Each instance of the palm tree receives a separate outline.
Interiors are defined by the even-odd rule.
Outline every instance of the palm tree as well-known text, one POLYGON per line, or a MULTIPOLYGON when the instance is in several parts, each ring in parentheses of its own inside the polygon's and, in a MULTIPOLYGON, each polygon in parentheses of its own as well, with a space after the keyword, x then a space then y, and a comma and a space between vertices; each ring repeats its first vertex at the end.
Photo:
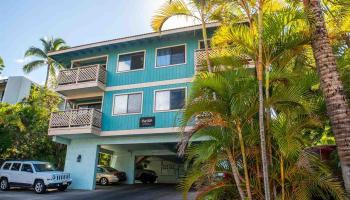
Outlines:
POLYGON ((182 0, 173 0, 168 3, 165 3, 157 12, 153 17, 151 24, 154 31, 160 32, 165 22, 170 18, 174 16, 185 16, 192 17, 197 20, 201 22, 202 28, 202 34, 204 42, 205 51, 206 57, 206 62, 208 67, 208 71, 212 73, 212 70, 209 57, 208 40, 206 25, 210 20, 214 13, 217 8, 213 2, 209 0, 193 0, 189 1, 189 6, 182 0))
POLYGON ((0 75, 1 73, 1 72, 4 68, 5 67, 3 59, 0 57, 0 75))
POLYGON ((264 187, 265 197, 266 200, 270 200, 271 199, 269 182, 268 163, 266 150, 266 146, 264 116, 264 105, 263 82, 263 62, 262 64, 263 58, 263 4, 264 0, 259 0, 258 7, 258 47, 257 70, 256 68, 257 74, 258 85, 259 97, 259 131, 260 135, 261 153, 263 172, 264 187))
MULTIPOLYGON (((194 121, 194 127, 191 131, 184 134, 179 150, 181 152, 187 149, 187 158, 191 166, 186 178, 181 185, 185 193, 196 181, 199 188, 199 197, 209 195, 214 191, 218 192, 227 189, 231 198, 226 197, 222 199, 245 199, 248 195, 247 184, 245 190, 241 187, 247 183, 247 176, 253 199, 264 199, 260 184, 260 172, 261 162, 259 158, 258 109, 259 104, 256 80, 253 74, 246 70, 239 69, 234 71, 211 73, 202 73, 196 77, 192 87, 191 94, 183 114, 183 126, 194 121), (221 181, 217 182, 211 178, 215 173, 223 171, 232 175, 231 182, 221 181), (190 139, 196 139, 203 137, 211 139, 200 143, 188 143, 190 139), (237 193, 239 197, 231 197, 231 192, 237 193), (227 163, 228 167, 223 167, 222 163, 227 163), (250 173, 246 175, 246 167, 250 173), (214 91, 216 98, 211 95, 214 91)), ((310 168, 304 157, 303 150, 310 141, 310 137, 304 137, 303 132, 314 127, 318 127, 320 123, 313 113, 314 106, 310 99, 310 87, 318 82, 313 74, 302 74, 303 80, 299 80, 299 72, 290 76, 286 75, 287 71, 278 72, 272 71, 271 76, 273 90, 266 107, 273 107, 277 115, 272 120, 273 147, 275 157, 273 166, 270 175, 276 182, 278 187, 276 197, 284 197, 284 199, 299 199, 296 197, 304 197, 311 196, 316 193, 323 194, 330 194, 337 199, 342 199, 343 192, 340 183, 334 180, 331 174, 327 171, 322 171, 323 165, 314 165, 310 168), (278 80, 285 84, 277 84, 278 80), (309 183, 311 187, 306 187, 309 183)))
POLYGON ((350 193, 350 153, 349 149, 350 145, 350 136, 349 132, 350 128, 350 111, 346 96, 345 97, 343 86, 337 68, 336 60, 331 47, 322 10, 321 5, 319 0, 304 0, 304 8, 309 15, 308 16, 310 23, 311 29, 313 32, 312 45, 313 53, 316 63, 317 70, 320 78, 320 84, 325 97, 327 112, 331 122, 337 145, 338 154, 342 165, 343 177, 346 189, 350 193))
POLYGON ((63 49, 68 48, 68 47, 63 39, 59 38, 54 38, 50 37, 52 38, 41 38, 40 40, 42 44, 43 48, 34 47, 34 46, 30 47, 25 53, 25 57, 30 57, 34 56, 37 59, 28 63, 23 66, 23 70, 25 73, 29 73, 41 67, 46 66, 47 68, 46 78, 45 83, 45 87, 47 87, 48 81, 51 76, 55 82, 56 76, 56 70, 61 69, 63 66, 48 56, 47 54, 52 51, 55 51, 63 49))

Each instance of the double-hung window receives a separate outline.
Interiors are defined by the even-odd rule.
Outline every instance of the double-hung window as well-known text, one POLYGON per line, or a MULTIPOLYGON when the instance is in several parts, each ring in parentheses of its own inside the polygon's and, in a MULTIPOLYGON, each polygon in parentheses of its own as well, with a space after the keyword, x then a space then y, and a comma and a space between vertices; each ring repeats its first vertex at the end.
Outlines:
POLYGON ((114 100, 113 115, 132 114, 137 114, 141 113, 142 107, 142 94, 140 91, 139 93, 135 93, 116 95, 114 96, 114 100))
POLYGON ((179 88, 177 89, 164 90, 156 91, 155 94, 155 111, 166 111, 182 109, 184 107, 185 103, 186 89, 184 88, 179 88))
POLYGON ((120 72, 124 72, 128 71, 139 70, 144 68, 145 55, 145 51, 142 51, 138 52, 124 54, 120 54, 118 57, 118 64, 117 71, 120 72))
POLYGON ((162 67, 172 65, 182 64, 186 63, 186 55, 185 57, 186 51, 186 46, 184 45, 180 45, 178 46, 169 47, 161 48, 157 49, 156 56, 156 67, 162 67))

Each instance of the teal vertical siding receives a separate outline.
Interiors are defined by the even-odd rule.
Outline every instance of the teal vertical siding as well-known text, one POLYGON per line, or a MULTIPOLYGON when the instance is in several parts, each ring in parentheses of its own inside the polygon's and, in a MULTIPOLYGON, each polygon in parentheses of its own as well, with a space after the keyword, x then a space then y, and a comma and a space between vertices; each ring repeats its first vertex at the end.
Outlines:
POLYGON ((122 90, 106 92, 104 98, 103 110, 102 125, 102 130, 105 131, 118 130, 122 130, 139 129, 139 121, 140 117, 149 117, 154 116, 156 120, 155 127, 151 128, 158 128, 175 127, 179 126, 179 120, 181 116, 181 111, 159 112, 153 112, 154 104, 154 91, 161 89, 185 87, 187 88, 187 95, 189 92, 190 83, 183 83, 181 84, 175 84, 162 86, 142 88, 136 89, 122 90), (112 116, 113 96, 115 94, 120 94, 134 92, 138 92, 143 91, 143 102, 142 113, 140 114, 122 115, 112 116))
POLYGON ((143 45, 134 46, 131 48, 126 48, 121 50, 113 51, 109 52, 108 56, 107 73, 107 86, 114 86, 157 81, 175 79, 191 77, 194 75, 194 52, 198 46, 198 42, 199 38, 191 36, 191 37, 182 38, 170 41, 161 41, 148 42, 143 45), (179 45, 181 44, 186 44, 186 55, 187 57, 186 64, 171 66, 167 67, 155 68, 155 60, 156 48, 168 46, 179 45), (144 70, 133 71, 118 73, 116 72, 118 57, 118 53, 124 53, 138 51, 142 51, 144 50, 146 51, 145 60, 145 66, 144 70))
MULTIPOLYGON (((143 39, 112 45, 108 45, 104 47, 87 49, 72 53, 66 57, 65 61, 68 65, 71 60, 103 55, 108 55, 107 68, 107 76, 106 87, 120 86, 125 85, 152 82, 186 78, 190 78, 194 76, 195 72, 194 59, 195 61, 195 50, 198 49, 198 41, 202 39, 199 31, 191 32, 177 33, 172 35, 143 39), (156 49, 164 47, 181 45, 186 44, 186 63, 178 65, 156 68, 156 49), (145 65, 143 70, 123 72, 117 73, 118 54, 122 54, 137 51, 145 51, 145 65)), ((154 90, 169 88, 187 87, 187 95, 189 92, 190 83, 180 83, 153 87, 149 87, 132 89, 128 89, 112 91, 107 91, 104 93, 102 110, 102 131, 126 130, 139 129, 139 121, 140 117, 155 117, 155 127, 150 128, 162 128, 175 127, 179 126, 181 115, 180 111, 158 112, 153 112, 154 102, 154 90), (143 106, 141 114, 112 116, 113 99, 112 95, 139 91, 143 91, 143 106)), ((209 35, 213 34, 210 31, 209 35)))

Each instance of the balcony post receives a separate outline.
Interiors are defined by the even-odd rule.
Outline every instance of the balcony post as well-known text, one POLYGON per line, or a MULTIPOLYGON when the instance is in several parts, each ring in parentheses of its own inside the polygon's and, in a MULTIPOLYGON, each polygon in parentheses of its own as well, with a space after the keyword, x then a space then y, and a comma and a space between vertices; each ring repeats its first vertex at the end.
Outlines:
POLYGON ((99 64, 98 64, 96 76, 96 82, 100 81, 99 80, 99 77, 101 65, 99 64))
POLYGON ((71 110, 70 109, 69 114, 68 127, 71 127, 71 121, 72 117, 71 117, 73 110, 71 110))
POLYGON ((80 68, 79 66, 77 69, 76 81, 76 85, 77 84, 79 80, 80 68))
POLYGON ((49 128, 53 127, 52 126, 53 114, 51 111, 50 117, 49 128))

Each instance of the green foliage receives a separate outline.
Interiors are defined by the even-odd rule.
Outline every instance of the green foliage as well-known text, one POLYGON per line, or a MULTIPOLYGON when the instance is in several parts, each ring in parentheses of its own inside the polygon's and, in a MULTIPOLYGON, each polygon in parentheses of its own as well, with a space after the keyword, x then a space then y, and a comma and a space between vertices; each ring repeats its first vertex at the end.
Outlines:
POLYGON ((12 105, 4 103, 0 103, 0 136, 1 140, 0 145, 0 154, 2 158, 9 159, 34 159, 50 161, 62 168, 63 165, 65 150, 64 146, 53 142, 47 133, 50 115, 52 111, 56 111, 61 100, 56 93, 48 89, 40 88, 34 86, 28 98, 24 99, 22 102, 12 105))
MULTIPOLYGON (((193 83, 190 97, 183 113, 182 126, 193 125, 193 129, 183 133, 179 151, 179 155, 186 155, 189 169, 187 176, 181 184, 185 197, 190 187, 197 187, 199 191, 197 199, 239 199, 239 187, 247 194, 247 188, 251 187, 253 199, 263 199, 264 195, 259 146, 258 105, 257 81, 253 70, 245 68, 248 64, 256 63, 258 48, 258 35, 256 10, 242 7, 238 10, 233 8, 222 15, 222 25, 215 33, 211 41, 216 51, 210 57, 214 73, 198 73, 193 83), (230 175, 230 179, 214 178, 219 171, 230 175), (199 138, 207 138, 205 142, 198 143, 190 141, 199 138), (237 19, 246 19, 244 23, 238 23, 237 19), (242 143, 239 132, 242 132, 242 143), (246 179, 248 174, 249 184, 246 179), (237 173, 238 179, 234 178, 237 173)), ((263 51, 263 64, 265 68, 264 87, 265 121, 270 173, 271 180, 270 185, 274 187, 276 192, 276 199, 345 199, 345 194, 341 184, 327 165, 308 153, 305 149, 313 145, 334 142, 333 134, 330 130, 324 99, 320 90, 320 86, 310 45, 311 38, 305 14, 297 7, 291 7, 287 4, 269 5, 264 14, 263 51)), ((348 51, 344 49, 344 43, 339 44, 335 42, 338 46, 338 62, 342 64, 342 78, 346 82, 348 78, 348 51)), ((232 6, 238 7, 243 5, 233 0, 232 6)), ((345 84, 346 91, 350 90, 349 84, 345 84)), ((249 5, 255 5, 248 1, 244 1, 249 5)), ((333 163, 331 167, 337 165, 333 163)))
POLYGON ((5 65, 3 60, 0 56, 0 75, 2 71, 5 67, 5 65))

